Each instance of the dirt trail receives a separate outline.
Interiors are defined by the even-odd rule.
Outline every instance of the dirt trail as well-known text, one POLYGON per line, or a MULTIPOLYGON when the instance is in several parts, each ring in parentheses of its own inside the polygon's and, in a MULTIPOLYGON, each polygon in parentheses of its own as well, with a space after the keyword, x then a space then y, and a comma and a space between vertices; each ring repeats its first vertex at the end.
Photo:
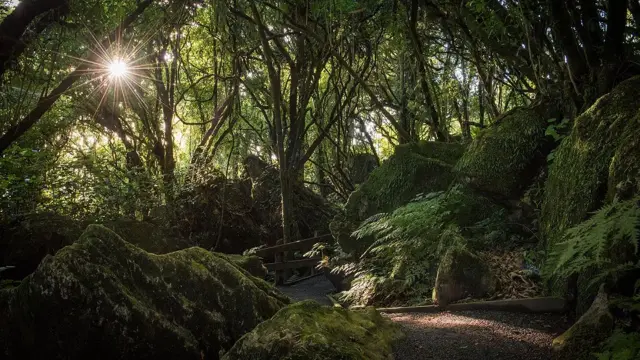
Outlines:
POLYGON ((335 288, 323 275, 312 278, 290 286, 279 286, 276 288, 295 301, 310 300, 314 300, 324 305, 332 305, 332 302, 328 299, 326 295, 335 291, 335 288))
POLYGON ((488 311, 463 311, 465 312, 424 314, 386 314, 386 316, 403 327, 407 336, 405 340, 398 344, 395 349, 395 360, 421 360, 428 359, 447 360, 514 359, 521 360, 554 359, 550 346, 553 339, 569 327, 567 320, 562 315, 548 314, 530 314, 488 311))
MULTIPOLYGON (((482 360, 486 359, 505 360, 540 360, 554 359, 550 346, 553 339, 569 327, 567 319, 561 315, 553 314, 530 314, 510 312, 486 311, 463 311, 452 313, 447 312, 426 314, 414 313, 383 314, 388 318, 402 326, 407 338, 395 346, 395 360, 482 360)), ((332 302, 325 296, 336 289, 325 277, 319 276, 291 286, 282 286, 277 288, 296 301, 311 299, 330 306, 332 302)))

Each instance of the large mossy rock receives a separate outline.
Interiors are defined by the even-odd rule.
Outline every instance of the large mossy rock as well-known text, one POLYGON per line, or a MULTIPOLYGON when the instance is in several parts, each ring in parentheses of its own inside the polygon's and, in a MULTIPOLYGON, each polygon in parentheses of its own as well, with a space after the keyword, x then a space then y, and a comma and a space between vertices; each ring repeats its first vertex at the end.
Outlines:
POLYGON ((553 340, 552 348, 564 358, 581 359, 591 359, 591 351, 602 341, 608 338, 613 331, 615 323, 614 318, 609 308, 610 303, 607 295, 602 286, 592 305, 586 313, 568 330, 557 338, 553 340))
POLYGON ((83 227, 79 222, 68 217, 52 213, 34 213, 17 217, 0 224, 0 266, 14 266, 12 269, 2 272, 2 278, 20 280, 33 272, 43 258, 47 255, 51 255, 63 247, 72 243, 81 235, 83 227))
POLYGON ((432 142, 420 142, 412 144, 401 145, 397 147, 393 155, 371 173, 367 181, 360 185, 350 196, 345 206, 344 212, 337 215, 331 225, 332 234, 338 240, 345 251, 350 252, 357 250, 352 245, 351 234, 363 221, 376 214, 392 211, 414 199, 417 195, 446 190, 454 180, 452 168, 464 151, 464 147, 459 144, 432 142))
MULTIPOLYGON (((2 278, 20 280, 33 272, 41 261, 47 255, 52 255, 62 248, 73 243, 81 234, 87 223, 54 213, 33 213, 13 218, 0 225, 0 266, 11 266, 16 267, 2 273, 2 278)), ((149 252, 156 253, 166 253, 189 247, 186 241, 177 236, 170 234, 164 226, 155 223, 126 219, 120 219, 103 222, 103 225, 115 232, 125 240, 149 252)))
POLYGON ((14 288, 0 291, 0 354, 7 359, 218 359, 220 351, 229 350, 238 339, 281 309, 288 300, 263 281, 253 277, 233 263, 200 248, 191 248, 164 255, 150 254, 126 242, 107 228, 97 225, 90 225, 75 243, 62 249, 54 256, 46 257, 35 272, 14 288))
POLYGON ((392 344, 401 338, 402 334, 396 325, 384 318, 373 308, 355 312, 340 308, 322 306, 312 301, 304 301, 289 306, 281 310, 271 319, 259 325, 251 332, 240 339, 228 353, 223 356, 222 360, 393 360, 392 344))
POLYGON ((634 77, 622 83, 609 93, 601 98, 588 110, 577 118, 571 133, 556 150, 553 162, 550 167, 548 180, 545 185, 541 216, 541 230, 548 246, 554 246, 562 237, 563 232, 586 219, 588 215, 616 197, 622 200, 629 198, 640 192, 640 77, 634 77))
POLYGON ((487 264, 479 257, 471 252, 463 246, 452 246, 443 257, 438 268, 435 284, 433 291, 433 301, 440 306, 446 306, 450 303, 470 297, 473 298, 481 298, 495 291, 496 285, 496 280, 487 264))
POLYGON ((148 252, 159 254, 171 252, 190 247, 187 241, 178 236, 172 234, 162 225, 146 221, 140 221, 129 219, 117 219, 119 220, 106 221, 102 225, 110 229, 120 236, 126 241, 148 252))
POLYGON ((477 135, 455 167, 455 172, 460 175, 460 181, 467 183, 473 188, 507 198, 518 198, 531 182, 541 166, 545 165, 547 153, 551 150, 545 134, 549 119, 553 116, 550 111, 544 104, 531 107, 513 109, 499 118, 493 126, 483 130, 477 135))
POLYGON ((267 274, 267 270, 261 258, 257 256, 253 255, 246 256, 235 254, 230 254, 216 253, 215 255, 223 258, 231 262, 232 262, 252 275, 261 278, 265 277, 267 274))

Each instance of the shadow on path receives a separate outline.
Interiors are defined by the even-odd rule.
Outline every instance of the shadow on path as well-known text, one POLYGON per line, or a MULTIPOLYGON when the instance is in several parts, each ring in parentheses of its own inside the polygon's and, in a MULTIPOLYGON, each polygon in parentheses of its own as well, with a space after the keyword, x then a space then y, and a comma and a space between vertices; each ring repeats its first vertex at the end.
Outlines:
POLYGON ((571 325, 562 315, 552 314, 530 314, 507 312, 481 311, 463 311, 465 312, 424 314, 387 314, 386 316, 403 327, 407 338, 395 346, 396 360, 417 360, 430 359, 447 360, 512 359, 516 360, 553 359, 551 341, 571 325))
POLYGON ((327 305, 331 306, 332 302, 326 297, 326 295, 335 291, 335 287, 322 275, 320 275, 290 286, 278 286, 277 288, 283 293, 291 298, 295 301, 314 300, 323 305, 327 305))

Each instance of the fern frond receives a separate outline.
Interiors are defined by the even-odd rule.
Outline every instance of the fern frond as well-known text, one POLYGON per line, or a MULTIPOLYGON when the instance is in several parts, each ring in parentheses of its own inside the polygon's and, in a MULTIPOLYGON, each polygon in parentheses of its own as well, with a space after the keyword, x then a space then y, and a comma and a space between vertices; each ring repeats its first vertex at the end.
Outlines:
POLYGON ((606 279, 637 267, 636 263, 639 256, 640 228, 640 207, 638 203, 639 199, 634 199, 605 206, 594 214, 590 219, 565 232, 564 239, 551 250, 545 269, 546 276, 553 281, 560 281, 592 269, 598 272, 593 280, 601 282, 606 279))

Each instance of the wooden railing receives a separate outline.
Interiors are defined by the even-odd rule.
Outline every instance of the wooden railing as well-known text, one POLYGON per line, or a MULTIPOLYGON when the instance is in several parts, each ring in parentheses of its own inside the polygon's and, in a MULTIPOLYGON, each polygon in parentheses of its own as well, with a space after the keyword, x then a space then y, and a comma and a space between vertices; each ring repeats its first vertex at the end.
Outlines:
POLYGON ((293 269, 303 268, 307 267, 311 268, 311 273, 314 274, 316 265, 321 261, 322 257, 317 257, 302 259, 292 259, 293 252, 297 251, 306 252, 312 249, 316 243, 329 240, 333 237, 329 234, 310 238, 257 250, 254 254, 263 258, 267 258, 273 255, 274 262, 264 264, 267 269, 276 273, 275 280, 276 284, 283 284, 287 279, 293 269))

